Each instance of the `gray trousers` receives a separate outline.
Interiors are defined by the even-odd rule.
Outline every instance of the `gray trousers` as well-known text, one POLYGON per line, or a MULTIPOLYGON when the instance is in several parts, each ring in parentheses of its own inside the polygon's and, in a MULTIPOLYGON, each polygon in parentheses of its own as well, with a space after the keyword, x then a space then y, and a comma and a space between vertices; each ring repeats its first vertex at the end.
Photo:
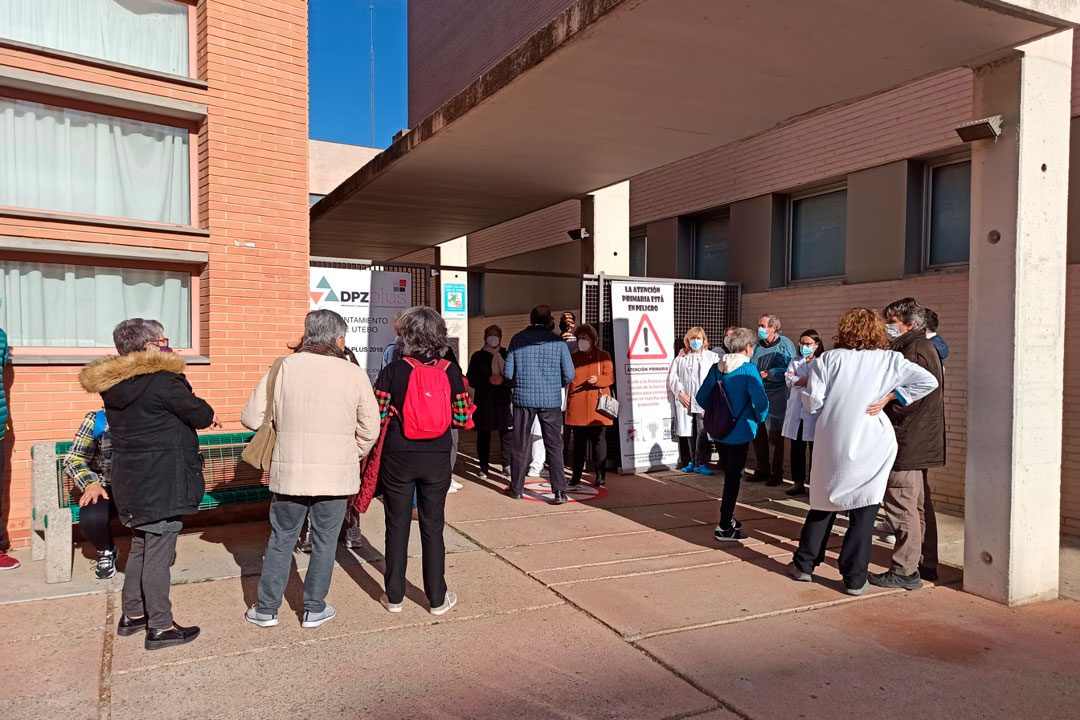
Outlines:
POLYGON ((281 604, 293 562, 293 550, 305 520, 309 520, 312 549, 308 568, 304 582, 304 607, 306 612, 319 613, 325 609, 325 599, 330 585, 335 559, 337 542, 348 505, 348 497, 328 496, 316 497, 275 495, 270 506, 269 515, 272 531, 264 556, 262 571, 258 589, 258 612, 266 614, 276 614, 281 604))
POLYGON ((170 529, 160 533, 147 532, 140 529, 133 529, 131 548, 125 568, 125 579, 122 591, 122 612, 129 617, 138 618, 148 613, 148 628, 153 629, 169 629, 174 625, 169 595, 171 580, 171 566, 175 557, 175 551, 179 530, 170 529))

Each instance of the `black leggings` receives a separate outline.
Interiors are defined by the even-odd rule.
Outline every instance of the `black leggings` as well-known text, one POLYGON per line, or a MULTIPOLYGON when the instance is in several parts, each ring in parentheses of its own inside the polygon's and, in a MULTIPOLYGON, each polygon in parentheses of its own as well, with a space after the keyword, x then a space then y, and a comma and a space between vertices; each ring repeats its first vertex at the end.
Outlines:
POLYGON ((573 454, 572 477, 574 481, 579 481, 584 470, 586 450, 587 446, 591 446, 594 469, 598 477, 603 477, 606 471, 607 451, 606 434, 607 426, 574 426, 572 430, 573 440, 573 454))
POLYGON ((114 501, 110 498, 109 500, 100 499, 95 503, 88 504, 80 510, 79 523, 83 537, 92 544, 100 551, 110 550, 113 546, 113 538, 110 520, 118 516, 114 501))
MULTIPOLYGON (((491 443, 492 431, 477 431, 476 445, 480 470, 486 472, 490 469, 491 443)), ((500 446, 500 459, 502 467, 509 468, 511 464, 512 430, 498 430, 500 446)))
POLYGON ((750 444, 750 442, 738 444, 718 444, 723 449, 721 453, 724 475, 724 484, 720 512, 720 526, 725 529, 730 527, 741 486, 741 480, 744 470, 750 444))
POLYGON ((790 464, 793 481, 798 485, 806 485, 809 479, 809 469, 812 465, 813 441, 803 440, 804 424, 801 420, 796 438, 791 440, 791 449, 790 464), (809 454, 809 463, 806 461, 809 454))

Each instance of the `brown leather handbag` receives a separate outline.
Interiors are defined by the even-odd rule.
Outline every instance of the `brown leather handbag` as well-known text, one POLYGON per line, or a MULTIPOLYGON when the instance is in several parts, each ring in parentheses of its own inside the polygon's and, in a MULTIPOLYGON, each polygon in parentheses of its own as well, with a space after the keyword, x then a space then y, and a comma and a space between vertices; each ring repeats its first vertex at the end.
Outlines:
POLYGON ((276 438, 276 431, 273 424, 273 411, 276 386, 284 357, 279 357, 272 364, 268 374, 267 389, 267 402, 262 424, 243 451, 242 456, 243 461, 252 466, 265 471, 269 470, 276 438))

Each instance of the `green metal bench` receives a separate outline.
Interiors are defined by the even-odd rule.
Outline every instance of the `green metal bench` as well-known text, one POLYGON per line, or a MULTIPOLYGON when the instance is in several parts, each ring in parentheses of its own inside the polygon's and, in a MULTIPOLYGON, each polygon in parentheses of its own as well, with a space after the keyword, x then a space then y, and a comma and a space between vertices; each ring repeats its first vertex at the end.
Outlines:
MULTIPOLYGON (((46 560, 46 579, 48 583, 70 582, 72 569, 72 527, 79 519, 78 495, 73 480, 63 474, 63 460, 73 443, 69 442, 45 442, 35 444, 32 449, 33 470, 32 477, 32 556, 34 560, 46 560)), ((241 461, 241 454, 254 433, 200 434, 199 439, 200 452, 204 458, 205 491, 199 509, 204 510, 225 506, 268 501, 271 497, 265 473, 241 461)))

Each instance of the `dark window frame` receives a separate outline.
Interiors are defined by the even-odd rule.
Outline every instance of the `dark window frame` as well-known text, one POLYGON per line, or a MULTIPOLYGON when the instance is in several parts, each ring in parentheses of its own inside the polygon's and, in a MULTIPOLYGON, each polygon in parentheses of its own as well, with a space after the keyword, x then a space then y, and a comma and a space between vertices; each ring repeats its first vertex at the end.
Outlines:
MULTIPOLYGON (((968 153, 928 161, 923 163, 923 184, 921 241, 920 254, 920 266, 923 273, 967 267, 970 263, 970 243, 968 260, 943 263, 931 263, 933 177, 935 169, 951 165, 967 163, 970 169, 971 157, 968 153)), ((970 194, 969 196, 969 244, 970 242, 970 194)))
MULTIPOLYGON (((796 286, 801 285, 833 282, 844 279, 846 275, 846 257, 844 264, 844 269, 840 274, 807 278, 794 279, 793 274, 794 250, 794 226, 795 204, 799 201, 843 191, 845 195, 845 209, 846 203, 848 186, 846 180, 821 186, 802 192, 787 195, 785 226, 785 252, 784 277, 786 286, 796 286)), ((846 235, 847 229, 845 216, 845 252, 846 250, 846 235)))

